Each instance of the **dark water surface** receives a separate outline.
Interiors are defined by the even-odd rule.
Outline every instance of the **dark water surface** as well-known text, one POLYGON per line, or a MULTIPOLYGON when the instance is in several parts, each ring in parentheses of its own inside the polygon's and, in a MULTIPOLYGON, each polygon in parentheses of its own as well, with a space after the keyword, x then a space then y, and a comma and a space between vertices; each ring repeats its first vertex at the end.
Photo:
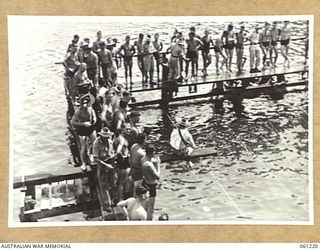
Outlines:
MULTIPOLYGON (((165 212, 174 220, 251 221, 255 220, 276 221, 307 221, 309 217, 308 178, 308 92, 288 93, 283 100, 274 101, 265 96, 243 101, 249 119, 238 118, 230 111, 231 105, 227 102, 225 114, 216 114, 211 104, 185 104, 172 107, 169 111, 170 116, 186 116, 189 120, 191 130, 199 147, 212 146, 217 148, 218 156, 199 159, 192 170, 184 170, 185 161, 162 165, 155 216, 165 212)), ((24 46, 10 47, 10 90, 13 136, 13 155, 11 167, 15 176, 73 167, 72 156, 68 146, 68 126, 66 120, 67 103, 65 99, 62 79, 63 67, 53 63, 62 60, 67 46, 74 34, 94 39, 97 30, 123 41, 126 34, 130 34, 135 39, 140 32, 159 33, 163 43, 167 46, 175 26, 186 33, 190 25, 195 25, 201 35, 206 26, 221 32, 226 25, 213 22, 200 24, 191 22, 174 24, 144 23, 101 23, 43 22, 39 21, 26 26, 20 25, 11 36, 13 40, 23 37, 24 46)), ((168 143, 171 127, 165 120, 161 110, 153 107, 142 109, 141 123, 152 128, 151 140, 156 141, 157 153, 164 153, 169 150, 168 143)), ((303 63, 303 41, 294 42, 290 51, 293 65, 303 63)), ((306 22, 294 22, 292 26, 293 37, 303 37, 306 31, 306 22)), ((144 93, 138 96, 142 99, 155 98, 159 93, 152 95, 144 93)), ((118 71, 119 83, 123 81, 123 69, 118 71)), ((135 79, 140 79, 138 69, 134 66, 135 79)), ((213 63, 209 68, 209 74, 215 71, 213 63)), ((249 29, 254 23, 244 23, 249 29)), ((279 64, 284 61, 279 54, 279 64)), ((15 195, 14 200, 19 200, 15 195)))

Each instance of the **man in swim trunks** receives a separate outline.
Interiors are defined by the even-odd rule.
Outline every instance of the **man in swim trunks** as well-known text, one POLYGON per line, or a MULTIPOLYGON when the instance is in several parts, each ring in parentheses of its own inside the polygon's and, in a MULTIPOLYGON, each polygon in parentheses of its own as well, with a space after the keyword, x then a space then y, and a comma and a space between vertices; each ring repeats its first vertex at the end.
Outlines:
POLYGON ((276 67, 276 64, 278 56, 278 42, 281 31, 281 30, 277 28, 277 23, 275 20, 272 25, 272 27, 270 31, 271 43, 270 57, 273 67, 276 67), (272 55, 274 51, 275 55, 274 59, 273 61, 272 55))
POLYGON ((176 39, 175 42, 171 43, 171 44, 169 49, 171 54, 168 65, 169 69, 168 80, 176 80, 180 78, 181 74, 180 57, 184 57, 185 51, 184 53, 183 40, 182 38, 178 38, 180 39, 176 39))
POLYGON ((105 87, 109 87, 110 88, 112 86, 111 69, 113 66, 113 62, 112 53, 107 49, 106 48, 106 43, 103 41, 101 41, 100 44, 100 49, 98 52, 99 63, 101 67, 104 80, 105 87))
POLYGON ((132 57, 135 52, 135 50, 134 46, 130 44, 130 37, 128 34, 125 38, 125 43, 122 45, 121 46, 119 50, 119 53, 123 59, 124 68, 125 74, 125 79, 127 87, 128 85, 128 79, 127 81, 128 75, 128 71, 129 73, 130 82, 131 86, 133 84, 132 81, 132 57), (121 53, 122 52, 124 53, 121 53))
POLYGON ((271 52, 270 54, 271 48, 270 50, 271 43, 271 39, 270 24, 267 22, 265 22, 265 26, 262 30, 260 34, 260 40, 259 38, 260 45, 263 55, 263 69, 265 69, 266 65, 267 56, 269 55, 271 59, 271 52))
POLYGON ((142 46, 142 50, 144 67, 145 73, 144 72, 145 79, 145 83, 147 84, 149 79, 150 86, 154 84, 153 80, 154 66, 154 58, 153 54, 155 51, 151 41, 151 36, 149 35, 147 35, 145 41, 142 46))
POLYGON ((99 190, 99 194, 98 196, 103 213, 102 216, 104 217, 104 212, 111 212, 111 200, 109 190, 115 186, 115 175, 113 157, 114 159, 114 151, 112 139, 113 134, 106 126, 98 133, 99 137, 94 141, 93 146, 93 157, 95 161, 98 165, 97 166, 97 181, 99 190))
POLYGON ((189 64, 191 61, 192 72, 192 76, 196 76, 197 74, 197 72, 195 72, 196 68, 197 61, 198 57, 198 51, 203 44, 203 42, 199 39, 195 37, 195 33, 191 32, 189 34, 189 39, 186 41, 187 45, 187 49, 186 58, 190 60, 187 60, 186 63, 186 76, 188 76, 188 70, 189 64))
POLYGON ((85 95, 80 98, 80 108, 77 110, 72 118, 71 123, 75 128, 79 137, 80 143, 80 155, 82 163, 81 169, 84 171, 87 170, 87 166, 90 165, 90 161, 89 157, 88 157, 92 150, 92 145, 96 137, 95 124, 97 120, 96 115, 92 107, 88 105, 90 101, 90 95, 85 95))
POLYGON ((153 54, 154 58, 156 62, 157 74, 157 78, 159 82, 160 66, 160 53, 163 47, 162 41, 161 43, 159 40, 159 35, 157 32, 154 36, 154 40, 153 40, 152 44, 155 50, 155 52, 153 54))
POLYGON ((237 66, 238 70, 237 74, 239 75, 242 73, 243 67, 243 57, 244 47, 244 43, 246 40, 246 33, 244 32, 244 28, 246 28, 242 25, 241 27, 240 25, 240 30, 237 34, 236 32, 236 43, 235 48, 236 46, 237 62, 237 66))
POLYGON ((140 220, 147 220, 146 202, 148 201, 149 197, 149 193, 147 189, 143 187, 137 187, 135 190, 136 195, 137 193, 137 198, 132 197, 127 199, 127 200, 120 201, 117 205, 123 212, 127 219, 127 220, 131 221, 140 220))
POLYGON ((137 143, 133 144, 133 145, 130 150, 130 154, 131 162, 130 160, 131 175, 134 182, 134 191, 138 186, 142 186, 143 179, 142 166, 141 160, 144 155, 145 157, 145 152, 144 147, 147 139, 145 134, 143 133, 142 133, 138 135, 137 139, 137 143))
POLYGON ((235 34, 233 30, 233 25, 231 24, 229 24, 227 28, 228 29, 224 31, 221 38, 223 45, 223 46, 225 49, 228 60, 228 62, 227 67, 228 71, 232 72, 231 68, 232 64, 233 51, 235 46, 235 34))
POLYGON ((91 80, 95 87, 99 87, 97 85, 97 79, 98 61, 98 56, 94 53, 92 52, 92 48, 91 48, 87 46, 87 47, 84 48, 85 58, 84 56, 84 61, 87 65, 87 74, 89 79, 91 80))
POLYGON ((102 33, 103 32, 99 31, 97 33, 97 39, 93 42, 92 49, 92 50, 94 53, 98 53, 98 52, 100 49, 100 43, 102 40, 102 33))
POLYGON ((130 134, 130 141, 129 149, 135 143, 137 143, 137 138, 140 133, 141 133, 141 129, 138 126, 138 124, 140 120, 140 113, 136 111, 131 111, 129 116, 130 120, 131 131, 130 134))
POLYGON ((249 53, 250 55, 250 73, 256 73, 261 72, 258 68, 258 67, 260 64, 260 53, 259 40, 260 36, 259 31, 259 26, 257 25, 255 25, 254 29, 250 35, 249 39, 250 41, 249 53))
POLYGON ((144 35, 141 33, 140 32, 138 40, 134 42, 134 46, 136 47, 137 53, 137 58, 138 66, 141 72, 142 76, 142 83, 144 83, 144 73, 145 75, 144 62, 142 48, 144 41, 143 42, 144 35))
POLYGON ((223 70, 223 66, 225 65, 227 70, 227 57, 224 53, 222 49, 222 42, 220 38, 221 37, 217 37, 214 42, 214 47, 216 62, 216 74, 218 75, 220 74, 220 70, 223 70), (219 66, 219 62, 220 54, 223 58, 222 63, 220 69, 219 66))
MULTIPOLYGON (((191 32, 189 33, 193 33, 195 38, 199 39, 201 42, 202 38, 198 33, 197 35, 195 26, 191 26, 189 31, 191 32)), ((198 52, 197 50, 196 60, 195 67, 196 65, 195 69, 196 69, 195 75, 197 76, 199 66, 198 61, 199 57, 198 52)))
POLYGON ((153 215, 156 197, 156 190, 157 182, 160 178, 160 158, 155 156, 155 149, 153 145, 149 144, 150 145, 146 145, 146 150, 145 148, 146 153, 144 157, 141 159, 142 165, 143 178, 144 178, 143 182, 143 186, 145 186, 149 191, 150 192, 150 196, 147 205, 147 220, 153 220, 153 215))
POLYGON ((116 164, 118 176, 118 180, 119 200, 123 200, 124 190, 124 186, 127 179, 130 171, 129 154, 129 140, 128 138, 131 130, 130 126, 126 125, 122 127, 124 128, 118 130, 119 135, 114 139, 113 145, 117 156, 116 160, 116 164))
POLYGON ((78 95, 78 91, 79 85, 80 85, 86 82, 90 82, 91 83, 90 79, 88 78, 87 71, 87 67, 86 63, 81 63, 79 68, 75 74, 72 80, 72 99, 74 102, 75 104, 76 96, 78 95))
POLYGON ((127 102, 120 100, 119 104, 119 108, 114 111, 113 114, 113 129, 114 131, 118 131, 118 130, 123 128, 125 124, 127 111, 127 102))
POLYGON ((289 61, 288 55, 289 45, 291 37, 291 29, 289 26, 289 21, 284 21, 284 25, 281 29, 280 37, 281 51, 282 56, 285 58, 284 65, 285 66, 289 67, 290 66, 289 61))
POLYGON ((214 45, 214 44, 211 37, 209 35, 210 33, 208 29, 205 29, 204 34, 205 34, 202 38, 202 44, 203 42, 202 51, 203 65, 203 69, 202 71, 204 76, 207 76, 207 68, 211 63, 212 59, 211 58, 210 49, 210 45, 214 45))

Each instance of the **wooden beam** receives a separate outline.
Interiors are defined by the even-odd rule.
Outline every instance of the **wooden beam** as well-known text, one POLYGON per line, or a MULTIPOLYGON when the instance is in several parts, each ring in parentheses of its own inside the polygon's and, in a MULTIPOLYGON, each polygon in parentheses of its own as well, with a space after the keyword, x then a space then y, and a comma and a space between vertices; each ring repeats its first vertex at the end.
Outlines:
MULTIPOLYGON (((217 93, 211 92, 202 94, 186 96, 178 97, 176 97, 170 100, 170 103, 173 102, 183 101, 197 99, 202 98, 206 98, 215 96, 231 94, 231 92, 237 88, 233 88, 233 90, 230 90, 223 91, 219 93, 217 93)), ((263 84, 265 85, 261 85, 252 87, 248 87, 245 89, 243 89, 243 91, 248 92, 258 92, 256 91, 262 92, 267 90, 271 90, 277 87, 267 84, 263 84)), ((129 104, 129 106, 133 108, 136 107, 161 104, 163 100, 159 99, 155 99, 157 100, 154 100, 139 102, 129 104)), ((296 82, 292 83, 288 83, 280 86, 283 87, 287 87, 302 86, 307 85, 305 84, 309 82, 307 80, 296 82)))
MULTIPOLYGON (((201 77, 197 77, 195 81, 194 82, 190 81, 189 83, 183 84, 178 84, 178 88, 187 87, 191 85, 201 85, 217 83, 228 81, 244 80, 259 77, 265 77, 279 75, 283 75, 281 74, 287 75, 301 73, 308 71, 307 67, 303 66, 300 66, 296 67, 292 67, 289 69, 284 69, 280 67, 275 69, 266 70, 262 72, 258 73, 253 73, 243 76, 239 76, 234 73, 232 74, 222 74, 218 76, 213 76, 205 78, 205 79, 201 77), (200 81, 197 80, 200 79, 200 81)), ((161 81, 160 86, 155 87, 151 87, 139 89, 133 89, 130 93, 135 93, 149 91, 153 91, 160 90, 162 89, 161 85, 161 81)), ((137 81, 136 85, 142 85, 142 83, 137 81)))

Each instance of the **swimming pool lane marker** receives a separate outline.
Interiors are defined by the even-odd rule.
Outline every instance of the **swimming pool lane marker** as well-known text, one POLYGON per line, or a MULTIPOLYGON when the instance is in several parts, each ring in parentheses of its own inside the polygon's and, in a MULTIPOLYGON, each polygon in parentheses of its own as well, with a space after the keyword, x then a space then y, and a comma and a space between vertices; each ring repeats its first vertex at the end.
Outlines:
MULTIPOLYGON (((242 218, 243 216, 244 220, 246 217, 242 211, 236 203, 231 197, 224 187, 223 186, 211 171, 210 169, 209 172, 210 174, 214 180, 222 190, 223 192, 230 201, 242 218)), ((163 111, 166 114, 170 121, 173 126, 176 127, 172 119, 167 112, 163 111)), ((194 175, 193 176, 197 178, 195 174, 192 172, 190 173, 194 175)), ((208 211, 204 206, 203 209, 206 213, 206 209, 208 211)), ((205 164, 202 162, 203 165, 207 165, 205 164)))

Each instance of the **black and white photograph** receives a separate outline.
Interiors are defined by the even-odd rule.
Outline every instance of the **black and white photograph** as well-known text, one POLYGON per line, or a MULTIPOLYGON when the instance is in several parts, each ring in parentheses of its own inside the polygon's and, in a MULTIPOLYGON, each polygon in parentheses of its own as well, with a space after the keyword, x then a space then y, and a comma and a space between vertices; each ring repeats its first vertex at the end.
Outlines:
POLYGON ((312 110, 313 94, 313 15, 282 16, 44 16, 22 16, 8 16, 10 149, 9 166, 9 227, 120 225, 202 225, 209 224, 314 225, 312 110))

